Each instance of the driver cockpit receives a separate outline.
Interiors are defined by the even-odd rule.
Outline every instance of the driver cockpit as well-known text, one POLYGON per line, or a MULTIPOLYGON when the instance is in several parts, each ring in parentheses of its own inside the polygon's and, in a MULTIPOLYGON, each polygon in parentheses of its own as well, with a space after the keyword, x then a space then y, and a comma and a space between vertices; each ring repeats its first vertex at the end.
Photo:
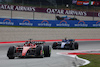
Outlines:
POLYGON ((61 41, 63 42, 67 42, 69 40, 66 38, 61 41))

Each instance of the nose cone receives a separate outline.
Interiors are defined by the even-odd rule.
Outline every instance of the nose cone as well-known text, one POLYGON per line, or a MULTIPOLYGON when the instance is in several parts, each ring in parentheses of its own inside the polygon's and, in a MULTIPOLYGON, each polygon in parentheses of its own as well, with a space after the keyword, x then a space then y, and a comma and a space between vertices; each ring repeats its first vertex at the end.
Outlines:
POLYGON ((22 56, 25 56, 30 47, 25 46, 23 47, 22 56))

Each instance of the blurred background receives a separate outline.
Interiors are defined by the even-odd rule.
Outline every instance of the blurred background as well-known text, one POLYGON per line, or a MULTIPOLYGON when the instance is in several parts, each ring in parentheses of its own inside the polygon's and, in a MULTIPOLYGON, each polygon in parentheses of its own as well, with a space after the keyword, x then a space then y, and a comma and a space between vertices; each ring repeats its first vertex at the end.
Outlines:
MULTIPOLYGON (((99 20, 100 18, 100 17, 95 17, 95 12, 100 12, 100 1, 98 0, 0 0, 0 4, 14 5, 23 6, 29 6, 43 8, 49 8, 60 9, 69 10, 82 11, 93 12, 93 15, 88 17, 84 17, 84 16, 80 18, 80 16, 70 15, 66 15, 69 17, 75 17, 79 19, 80 20, 99 20), (90 19, 87 19, 88 18, 90 19)), ((22 15, 18 17, 17 18, 31 19, 35 18, 33 19, 45 19, 49 20, 47 19, 51 20, 55 20, 56 19, 55 16, 67 16, 65 15, 56 15, 58 14, 54 15, 53 13, 51 18, 49 17, 48 16, 43 18, 44 17, 43 16, 47 14, 41 15, 43 14, 41 13, 37 14, 37 12, 33 14, 33 12, 31 12, 29 13, 30 17, 30 18, 29 17, 25 17, 25 15, 23 17, 22 15), (39 15, 41 17, 43 17, 41 18, 40 18, 36 16, 39 15)), ((10 17, 12 18, 16 18, 16 17, 15 15, 14 17, 14 13, 16 13, 16 12, 6 11, 10 14, 10 13, 13 14, 12 16, 11 14, 10 17)), ((7 16, 6 15, 8 14, 5 15, 5 12, 3 16, 1 14, 2 17, 6 17, 4 16, 9 17, 7 16)), ((20 13, 19 13, 17 11, 17 16, 18 14, 20 15, 20 13)), ((1 11, 2 13, 5 11, 1 11)), ((25 14, 24 13, 21 13, 21 14, 25 14)))
MULTIPOLYGON (((100 21, 100 1, 98 0, 0 0, 0 12, 0 18, 10 18, 15 19, 13 18, 22 19, 27 19, 44 20, 57 20, 56 17, 56 16, 60 16, 60 17, 64 16, 78 18, 76 19, 83 20, 94 21, 99 20, 98 22, 100 21), (66 10, 70 10, 69 13, 73 13, 72 12, 81 14, 83 12, 92 12, 88 14, 92 15, 90 16, 80 16, 73 14, 74 15, 62 14, 58 14, 53 10, 51 10, 55 12, 53 13, 46 13, 40 12, 43 10, 37 11, 39 12, 29 11, 21 11, 23 10, 18 11, 10 9, 9 10, 10 6, 7 7, 7 5, 12 5, 24 7, 23 6, 27 7, 25 6, 40 8, 58 9, 66 10), (95 16, 96 11, 97 12, 99 13, 99 16, 95 16), (5 8, 1 10, 1 7, 3 8, 5 8), (7 8, 9 9, 5 9, 6 8, 7 8), (2 7, 1 5, 3 5, 2 7)), ((32 28, 28 29, 30 28, 23 29, 25 28, 0 28, 1 29, 0 34, 1 38, 0 41, 8 41, 8 40, 10 41, 15 40, 13 41, 26 40, 32 37, 34 37, 31 39, 35 40, 48 39, 46 40, 51 39, 62 39, 66 37, 70 38, 71 39, 95 39, 100 38, 100 29, 98 28, 91 28, 93 29, 87 28, 63 28, 65 29, 61 28, 62 29, 50 28, 50 29, 48 28, 44 29, 46 28, 40 29, 42 28, 34 28, 34 29, 32 28), (29 32, 31 31, 32 33, 29 32)), ((100 26, 99 23, 98 24, 98 26, 100 26)))
POLYGON ((16 5, 29 6, 39 7, 44 8, 49 7, 54 8, 61 8, 66 9, 66 8, 70 9, 83 10, 90 11, 90 9, 93 10, 95 6, 95 10, 96 10, 100 11, 99 9, 100 7, 100 0, 5 0, 0 0, 0 3, 3 4, 7 4, 16 5), (82 2, 83 1, 83 3, 84 4, 79 4, 78 5, 79 1, 82 2), (85 2, 89 3, 88 2, 90 3, 86 5, 85 6, 84 2, 85 2), (89 2, 94 2, 93 4, 89 2), (81 9, 84 8, 86 9, 81 9), (55 6, 56 7, 54 7, 54 6, 55 6))

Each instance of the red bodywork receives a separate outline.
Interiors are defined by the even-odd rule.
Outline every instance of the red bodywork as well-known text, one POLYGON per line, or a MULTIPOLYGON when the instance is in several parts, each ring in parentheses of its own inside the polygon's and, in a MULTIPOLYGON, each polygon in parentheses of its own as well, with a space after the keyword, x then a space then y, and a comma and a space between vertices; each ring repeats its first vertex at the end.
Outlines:
POLYGON ((35 43, 34 45, 30 43, 28 44, 24 44, 24 46, 22 47, 18 46, 20 47, 16 47, 16 53, 21 52, 22 52, 22 56, 25 56, 27 52, 30 48, 36 48, 37 45, 35 43), (22 50, 18 50, 21 49, 22 48, 22 50))

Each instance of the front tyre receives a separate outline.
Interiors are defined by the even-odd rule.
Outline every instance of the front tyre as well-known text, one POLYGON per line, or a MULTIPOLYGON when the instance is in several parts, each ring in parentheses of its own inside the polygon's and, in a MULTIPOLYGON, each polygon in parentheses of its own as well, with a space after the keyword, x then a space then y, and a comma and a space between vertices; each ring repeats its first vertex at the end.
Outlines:
POLYGON ((14 46, 10 46, 12 47, 9 47, 7 54, 7 57, 10 59, 14 59, 15 58, 15 54, 14 56, 16 48, 14 46))
POLYGON ((55 41, 52 46, 53 49, 57 49, 57 46, 56 48, 57 44, 55 41))
POLYGON ((50 57, 51 55, 51 47, 49 46, 44 46, 44 56, 46 57, 50 57))
POLYGON ((37 46, 36 49, 36 56, 43 58, 44 56, 43 46, 37 46))

